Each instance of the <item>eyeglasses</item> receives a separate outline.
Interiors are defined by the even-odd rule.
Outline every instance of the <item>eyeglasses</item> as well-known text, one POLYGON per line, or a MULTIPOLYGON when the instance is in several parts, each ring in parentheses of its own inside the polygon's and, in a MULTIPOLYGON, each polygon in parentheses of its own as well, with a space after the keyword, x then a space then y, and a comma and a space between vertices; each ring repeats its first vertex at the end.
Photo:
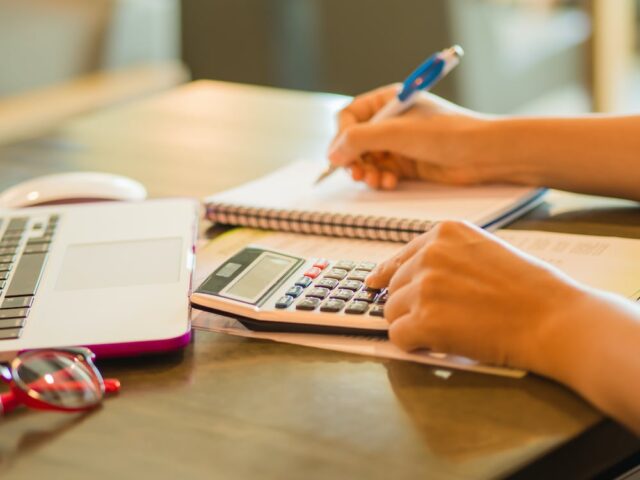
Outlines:
POLYGON ((115 379, 104 379, 93 363, 94 354, 88 348, 70 348, 66 349, 46 349, 26 351, 17 356, 8 366, 0 365, 1 380, 10 385, 10 391, 0 395, 0 414, 6 414, 22 404, 32 408, 50 410, 72 412, 87 410, 98 406, 106 393, 116 393, 120 387, 120 382, 115 379))

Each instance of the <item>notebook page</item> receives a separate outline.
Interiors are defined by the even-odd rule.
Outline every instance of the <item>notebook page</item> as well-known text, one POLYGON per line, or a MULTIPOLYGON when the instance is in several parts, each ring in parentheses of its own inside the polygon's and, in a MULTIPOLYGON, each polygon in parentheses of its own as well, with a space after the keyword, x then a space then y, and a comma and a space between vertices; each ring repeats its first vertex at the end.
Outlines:
POLYGON ((401 182, 397 191, 376 191, 359 182, 354 182, 346 170, 341 169, 317 186, 314 181, 327 165, 321 161, 303 160, 293 163, 271 174, 237 188, 214 195, 206 199, 206 203, 225 204, 247 207, 337 213, 362 216, 372 216, 431 221, 447 219, 467 220, 482 225, 507 212, 532 197, 537 190, 528 187, 502 186, 451 187, 423 182, 401 182))

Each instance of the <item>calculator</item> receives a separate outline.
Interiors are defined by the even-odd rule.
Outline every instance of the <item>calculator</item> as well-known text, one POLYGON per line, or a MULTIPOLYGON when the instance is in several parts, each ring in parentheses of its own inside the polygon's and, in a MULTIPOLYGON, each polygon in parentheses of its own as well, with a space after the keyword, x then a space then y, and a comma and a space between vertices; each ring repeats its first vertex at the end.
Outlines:
POLYGON ((383 308, 388 296, 387 291, 367 288, 363 282, 376 265, 372 262, 359 262, 345 259, 334 261, 322 258, 303 258, 282 252, 268 250, 255 246, 248 246, 225 261, 191 294, 191 302, 194 308, 233 316, 249 329, 268 331, 387 335, 388 324, 383 317, 383 308))

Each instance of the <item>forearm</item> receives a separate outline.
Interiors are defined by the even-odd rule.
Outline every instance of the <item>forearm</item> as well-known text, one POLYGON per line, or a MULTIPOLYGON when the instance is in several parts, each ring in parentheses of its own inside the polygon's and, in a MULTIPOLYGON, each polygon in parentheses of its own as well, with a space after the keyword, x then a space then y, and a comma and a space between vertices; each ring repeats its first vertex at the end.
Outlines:
POLYGON ((640 340, 640 307, 626 300, 607 293, 590 291, 583 295, 579 295, 577 302, 570 302, 570 306, 553 319, 554 325, 550 325, 542 339, 545 346, 540 349, 539 356, 534 362, 534 368, 542 373, 570 386, 603 411, 640 433, 640 340))
POLYGON ((640 201, 640 116, 606 116, 595 115, 577 118, 529 118, 507 117, 493 120, 489 122, 491 148, 500 164, 508 166, 504 180, 528 184, 541 185, 583 193, 621 197, 640 201))

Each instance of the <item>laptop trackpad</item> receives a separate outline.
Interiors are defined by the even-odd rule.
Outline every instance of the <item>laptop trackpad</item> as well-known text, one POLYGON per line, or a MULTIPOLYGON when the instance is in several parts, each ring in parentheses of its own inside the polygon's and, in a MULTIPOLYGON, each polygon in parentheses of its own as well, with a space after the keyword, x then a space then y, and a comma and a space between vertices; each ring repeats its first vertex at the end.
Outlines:
POLYGON ((63 291, 82 289, 93 289, 139 285, 173 283, 179 281, 182 246, 182 238, 167 238, 147 240, 71 245, 67 248, 60 274, 57 281, 56 290, 63 291))

